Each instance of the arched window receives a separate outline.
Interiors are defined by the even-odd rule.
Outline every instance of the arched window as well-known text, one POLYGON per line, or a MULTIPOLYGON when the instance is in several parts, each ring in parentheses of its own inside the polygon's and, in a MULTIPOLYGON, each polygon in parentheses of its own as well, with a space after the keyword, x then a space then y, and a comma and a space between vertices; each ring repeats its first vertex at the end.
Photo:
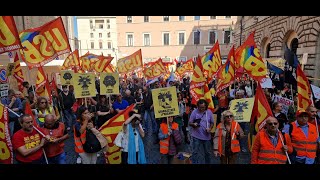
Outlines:
POLYGON ((298 43, 298 39, 296 38, 294 38, 291 42, 290 48, 291 46, 291 51, 295 53, 296 55, 297 53, 298 43))
POLYGON ((270 58, 270 54, 271 46, 269 42, 266 47, 266 58, 270 58))

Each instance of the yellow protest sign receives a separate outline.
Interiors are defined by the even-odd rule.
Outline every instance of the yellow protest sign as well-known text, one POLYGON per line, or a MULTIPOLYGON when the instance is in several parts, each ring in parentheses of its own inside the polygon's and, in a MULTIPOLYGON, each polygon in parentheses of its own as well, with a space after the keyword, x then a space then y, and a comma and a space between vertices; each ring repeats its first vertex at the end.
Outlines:
POLYGON ((154 105, 155 118, 159 118, 164 117, 174 116, 179 114, 179 111, 177 97, 176 88, 174 87, 167 87, 169 88, 165 88, 153 89, 152 92, 153 105, 154 105))
POLYGON ((101 95, 112 94, 119 94, 119 74, 117 73, 100 73, 100 93, 101 95))
POLYGON ((230 109, 229 109, 234 115, 234 120, 238 122, 250 122, 250 120, 254 103, 254 98, 244 98, 240 99, 236 99, 231 101, 230 109))
POLYGON ((76 98, 91 97, 96 96, 95 81, 95 75, 91 73, 74 73, 73 83, 74 87, 75 96, 76 98))
POLYGON ((7 68, 7 77, 11 76, 14 69, 14 63, 8 63, 7 68))
POLYGON ((61 79, 61 85, 73 85, 73 80, 74 72, 71 70, 64 70, 66 71, 61 71, 61 76, 60 81, 61 79))

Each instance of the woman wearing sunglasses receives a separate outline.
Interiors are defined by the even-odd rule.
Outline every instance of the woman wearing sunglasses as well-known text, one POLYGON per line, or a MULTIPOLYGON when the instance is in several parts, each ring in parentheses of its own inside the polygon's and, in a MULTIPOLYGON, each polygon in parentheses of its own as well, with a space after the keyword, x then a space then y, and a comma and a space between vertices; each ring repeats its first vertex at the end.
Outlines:
POLYGON ((244 133, 238 122, 235 121, 233 117, 233 113, 231 111, 227 110, 222 113, 221 122, 217 127, 213 141, 214 143, 214 153, 215 157, 220 156, 221 164, 236 164, 237 156, 240 151, 240 146, 239 139, 244 137, 244 133))
POLYGON ((56 114, 55 111, 54 111, 52 106, 50 106, 46 97, 44 97, 40 96, 39 98, 38 96, 37 103, 37 111, 38 115, 37 122, 41 128, 42 126, 43 128, 45 116, 48 114, 53 114, 56 118, 56 114))

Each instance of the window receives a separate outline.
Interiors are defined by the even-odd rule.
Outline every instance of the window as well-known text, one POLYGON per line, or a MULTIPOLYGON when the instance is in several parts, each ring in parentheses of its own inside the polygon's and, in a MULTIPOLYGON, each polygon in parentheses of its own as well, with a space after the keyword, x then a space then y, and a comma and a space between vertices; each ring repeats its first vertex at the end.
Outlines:
POLYGON ((200 16, 194 16, 194 20, 200 20, 200 16))
POLYGON ((144 41, 143 39, 144 45, 145 46, 150 46, 150 34, 145 34, 143 35, 144 41))
POLYGON ((108 49, 112 49, 111 42, 108 42, 108 49))
POLYGON ((134 39, 133 34, 130 33, 130 35, 128 32, 127 37, 127 46, 133 46, 134 42, 132 41, 134 41, 133 37, 134 39))
POLYGON ((105 20, 95 20, 96 28, 103 29, 104 21, 105 20))
POLYGON ((293 54, 297 54, 297 50, 298 46, 299 43, 297 38, 295 38, 291 41, 290 48, 291 46, 291 51, 295 53, 293 54))
POLYGON ((99 33, 99 38, 102 38, 102 33, 99 33))
POLYGON ((163 33, 163 45, 169 45, 169 33, 163 33))
POLYGON ((184 21, 185 20, 185 16, 179 16, 179 21, 184 21))
POLYGON ((99 24, 99 29, 103 29, 103 24, 99 24))
POLYGON ((111 20, 107 19, 107 23, 110 23, 110 21, 111 20))
POLYGON ((225 16, 226 19, 230 19, 232 17, 230 16, 225 16))
POLYGON ((94 38, 94 34, 92 33, 90 33, 90 38, 94 38))
POLYGON ((102 49, 103 49, 103 43, 101 42, 99 42, 99 48, 102 49))
POLYGON ((163 16, 163 21, 169 21, 169 16, 163 16))
POLYGON ((266 58, 270 58, 270 53, 271 47, 269 42, 266 48, 266 58))
POLYGON ((216 19, 216 16, 210 16, 210 19, 216 19))
POLYGON ((178 62, 183 62, 187 61, 187 56, 181 56, 176 58, 178 62))
POLYGON ((231 36, 231 32, 229 31, 224 31, 224 42, 225 44, 229 44, 230 42, 231 36))
POLYGON ((127 23, 132 23, 132 16, 127 16, 127 23))
POLYGON ((196 31, 194 31, 193 34, 193 43, 196 44, 200 44, 200 31, 198 30, 196 31))
POLYGON ((149 22, 149 16, 144 16, 144 22, 149 22))
POLYGON ((94 42, 91 42, 91 49, 94 49, 94 42))
POLYGON ((94 21, 90 20, 90 29, 93 29, 93 22, 94 21))
POLYGON ((179 32, 179 37, 178 44, 180 45, 184 45, 185 43, 185 33, 183 32, 179 32))
POLYGON ((214 31, 209 31, 209 44, 214 44, 216 41, 216 32, 214 31))
POLYGON ((107 29, 110 29, 110 24, 108 24, 107 27, 107 29))
POLYGON ((108 39, 109 38, 111 37, 111 33, 109 31, 107 34, 108 39))

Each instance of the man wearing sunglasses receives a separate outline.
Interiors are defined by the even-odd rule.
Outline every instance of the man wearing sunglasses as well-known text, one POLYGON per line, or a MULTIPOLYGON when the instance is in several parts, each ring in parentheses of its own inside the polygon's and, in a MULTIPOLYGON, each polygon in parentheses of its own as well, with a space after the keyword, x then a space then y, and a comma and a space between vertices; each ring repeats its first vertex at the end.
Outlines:
POLYGON ((256 136, 253 146, 252 150, 251 159, 251 164, 286 164, 287 160, 286 152, 290 154, 293 151, 291 143, 290 137, 288 134, 284 134, 280 133, 279 129, 279 123, 277 119, 273 117, 269 117, 265 120, 266 122, 265 129, 260 130, 256 136))

